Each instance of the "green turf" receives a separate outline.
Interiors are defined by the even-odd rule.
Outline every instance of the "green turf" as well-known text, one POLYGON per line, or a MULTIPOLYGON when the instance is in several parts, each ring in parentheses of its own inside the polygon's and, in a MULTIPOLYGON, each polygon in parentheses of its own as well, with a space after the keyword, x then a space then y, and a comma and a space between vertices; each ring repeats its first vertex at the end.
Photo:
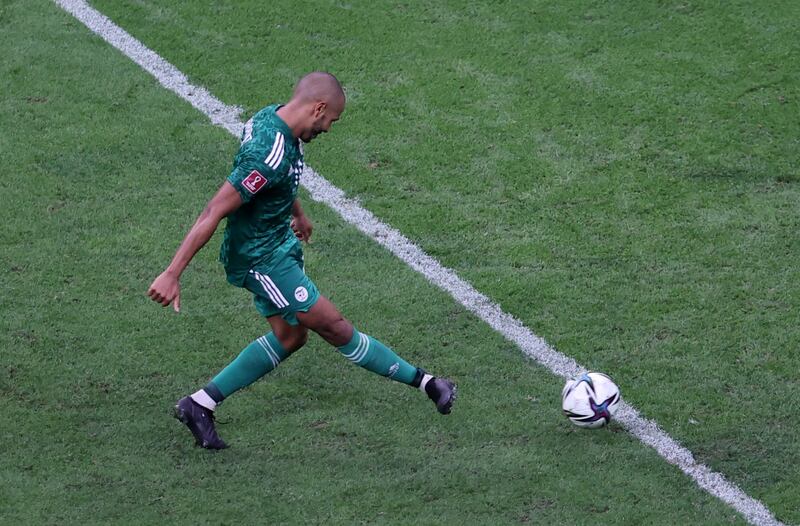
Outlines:
MULTIPOLYGON (((327 68, 341 76, 350 94, 350 107, 333 131, 306 150, 312 166, 444 262, 562 351, 617 378, 628 401, 787 522, 800 522, 797 434, 798 302, 798 83, 795 3, 775 2, 758 10, 736 2, 720 7, 675 2, 566 5, 496 3, 493 7, 352 2, 273 6, 256 2, 204 9, 192 3, 102 2, 94 4, 225 102, 251 110, 287 96, 292 81, 306 69, 327 68)), ((351 523, 728 524, 742 519, 617 427, 590 434, 573 429, 558 415, 559 380, 522 358, 518 350, 323 207, 305 202, 318 230, 305 258, 314 280, 360 328, 388 342, 411 362, 455 376, 463 394, 452 417, 436 418, 420 394, 366 374, 315 340, 271 377, 224 405, 222 434, 235 447, 217 455, 195 450, 167 410, 176 397, 202 383, 264 328, 245 293, 225 285, 213 241, 186 273, 180 317, 151 305, 143 293, 228 169, 236 142, 51 3, 7 2, 0 9, 5 59, 0 67, 3 168, 0 249, 0 392, 6 402, 0 475, 0 523, 351 523)))

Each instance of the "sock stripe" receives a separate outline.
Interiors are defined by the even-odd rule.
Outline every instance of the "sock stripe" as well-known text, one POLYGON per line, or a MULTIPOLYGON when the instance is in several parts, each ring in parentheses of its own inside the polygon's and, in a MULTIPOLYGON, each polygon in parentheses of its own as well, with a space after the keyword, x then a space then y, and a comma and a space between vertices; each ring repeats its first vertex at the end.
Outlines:
POLYGON ((359 343, 352 353, 348 354, 344 354, 344 356, 348 359, 352 361, 353 357, 357 354, 361 346, 362 341, 360 337, 362 336, 359 333, 359 343))
POLYGON ((364 358, 368 350, 369 345, 369 341, 367 336, 363 334, 359 333, 359 338, 360 340, 358 345, 352 353, 345 355, 347 359, 355 363, 357 363, 364 358))
POLYGON ((369 371, 399 382, 417 387, 425 372, 412 366, 379 340, 353 329, 353 334, 349 342, 345 345, 338 347, 338 351, 351 362, 369 371))
POLYGON ((281 359, 277 352, 276 352, 274 348, 265 337, 265 339, 264 340, 268 347, 272 357, 274 358, 274 362, 276 367, 281 361, 281 359))
POLYGON ((257 341, 265 352, 272 363, 273 364, 273 368, 277 367, 280 361, 277 355, 274 350, 271 346, 265 336, 263 336, 259 338, 258 337, 257 341))
POLYGON ((271 354, 274 359, 275 364, 276 368, 281 361, 281 359, 277 353, 272 346, 266 339, 269 349, 271 354))
POLYGON ((366 355, 368 351, 369 347, 369 337, 364 334, 360 334, 362 342, 362 351, 354 360, 355 363, 359 363, 366 355))
POLYGON ((268 357, 273 364, 274 367, 274 360, 269 351, 264 341, 264 337, 262 336, 263 337, 259 337, 256 341, 268 357))

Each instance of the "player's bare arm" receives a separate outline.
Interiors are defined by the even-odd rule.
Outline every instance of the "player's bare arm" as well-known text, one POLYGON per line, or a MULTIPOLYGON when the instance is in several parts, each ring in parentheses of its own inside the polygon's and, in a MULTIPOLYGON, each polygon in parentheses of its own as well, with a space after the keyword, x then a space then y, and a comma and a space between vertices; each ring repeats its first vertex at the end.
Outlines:
POLYGON ((221 220, 241 206, 242 202, 238 192, 227 180, 209 202, 185 237, 167 269, 154 280, 148 290, 148 297, 166 307, 174 302, 173 307, 176 312, 180 312, 180 287, 179 280, 182 273, 196 253, 207 243, 214 233, 221 220))
POLYGON ((311 222, 305 214, 300 204, 299 198, 293 202, 292 213, 291 227, 296 237, 300 240, 308 243, 312 234, 313 226, 311 222))

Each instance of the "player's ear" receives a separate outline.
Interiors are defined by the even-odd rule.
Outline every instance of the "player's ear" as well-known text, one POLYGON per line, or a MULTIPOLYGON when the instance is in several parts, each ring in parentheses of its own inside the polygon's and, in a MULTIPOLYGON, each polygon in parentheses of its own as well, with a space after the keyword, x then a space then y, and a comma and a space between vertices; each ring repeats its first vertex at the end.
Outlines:
POLYGON ((313 109, 313 114, 315 118, 319 118, 324 115, 327 108, 327 103, 323 101, 319 101, 314 104, 313 109))

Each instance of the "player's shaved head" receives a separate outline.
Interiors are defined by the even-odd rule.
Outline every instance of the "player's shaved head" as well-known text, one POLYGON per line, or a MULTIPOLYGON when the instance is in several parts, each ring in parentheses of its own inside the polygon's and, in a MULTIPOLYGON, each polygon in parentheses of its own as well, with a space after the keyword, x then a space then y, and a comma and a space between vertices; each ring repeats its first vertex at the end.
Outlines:
POLYGON ((277 115, 284 120, 291 129, 295 137, 305 142, 309 142, 322 133, 328 132, 332 124, 338 120, 345 107, 345 95, 342 87, 336 77, 329 73, 316 71, 303 76, 296 85, 291 99, 282 107, 277 110, 277 115))
POLYGON ((324 102, 341 109, 344 109, 345 97, 343 89, 336 77, 330 73, 317 71, 309 73, 299 80, 294 89, 292 99, 305 103, 324 102))

